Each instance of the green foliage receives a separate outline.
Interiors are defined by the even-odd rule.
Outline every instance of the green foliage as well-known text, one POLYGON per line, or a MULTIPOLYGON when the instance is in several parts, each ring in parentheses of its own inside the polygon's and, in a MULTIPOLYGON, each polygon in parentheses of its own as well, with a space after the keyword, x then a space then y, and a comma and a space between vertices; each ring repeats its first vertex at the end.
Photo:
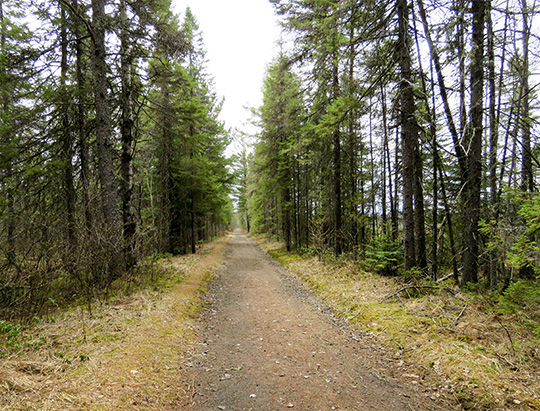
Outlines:
POLYGON ((406 283, 417 283, 421 281, 423 282, 425 278, 425 276, 421 269, 417 267, 414 267, 410 269, 405 271, 401 274, 406 283))
POLYGON ((261 233, 266 233, 285 240, 289 249, 292 245, 291 233, 293 229, 292 225, 294 178, 296 161, 302 136, 301 116, 303 100, 298 77, 291 69, 289 63, 284 55, 280 54, 267 70, 263 88, 263 104, 258 111, 261 129, 253 156, 249 163, 250 167, 248 175, 247 191, 249 195, 248 206, 254 232, 261 233))
POLYGON ((366 254, 366 264, 377 273, 388 276, 396 275, 398 268, 402 262, 403 255, 403 251, 400 243, 387 235, 374 238, 371 244, 369 244, 366 254))
POLYGON ((20 333, 20 326, 4 320, 0 320, 0 334, 4 335, 5 339, 9 341, 19 337, 20 333))
POLYGON ((7 356, 9 352, 14 352, 19 351, 22 347, 21 338, 22 340, 22 334, 20 326, 5 320, 0 320, 0 343, 2 343, 4 349, 0 352, 2 356, 7 356))
POLYGON ((515 190, 507 189, 501 202, 501 217, 497 220, 482 220, 479 225, 479 231, 483 237, 485 246, 490 253, 490 258, 499 260, 502 267, 501 271, 506 273, 506 283, 512 278, 535 279, 540 273, 540 196, 515 190))
POLYGON ((518 280, 509 285, 499 300, 498 307, 499 311, 505 314, 510 314, 517 315, 525 325, 531 329, 540 339, 540 312, 537 307, 540 307, 540 286, 538 281, 524 280, 518 280))
POLYGON ((531 240, 525 235, 521 235, 516 240, 507 254, 506 264, 510 267, 518 270, 531 269, 536 275, 540 275, 540 266, 537 265, 540 260, 540 248, 537 242, 531 240))

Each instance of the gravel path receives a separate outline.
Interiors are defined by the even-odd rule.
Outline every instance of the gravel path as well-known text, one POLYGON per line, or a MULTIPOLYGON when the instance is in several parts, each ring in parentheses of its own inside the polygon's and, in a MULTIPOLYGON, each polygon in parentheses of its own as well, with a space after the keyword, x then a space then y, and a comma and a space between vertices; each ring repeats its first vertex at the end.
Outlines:
POLYGON ((200 340, 195 344, 190 363, 194 376, 193 410, 382 410, 448 410, 449 408, 430 399, 419 384, 413 385, 391 361, 369 341, 353 338, 347 328, 338 324, 322 303, 244 235, 236 231, 228 243, 223 267, 214 279, 207 296, 207 306, 201 323, 200 340))

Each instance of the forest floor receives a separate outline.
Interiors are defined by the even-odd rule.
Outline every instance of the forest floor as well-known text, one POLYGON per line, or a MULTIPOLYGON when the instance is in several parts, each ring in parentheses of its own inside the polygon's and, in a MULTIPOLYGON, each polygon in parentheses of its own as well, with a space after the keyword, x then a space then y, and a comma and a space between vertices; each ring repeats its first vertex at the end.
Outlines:
POLYGON ((92 315, 80 307, 21 330, 15 342, 19 347, 0 360, 0 410, 332 410, 540 410, 537 361, 522 361, 516 333, 509 349, 505 334, 516 332, 510 325, 478 317, 474 303, 456 292, 417 298, 402 298, 403 285, 359 271, 350 265, 325 264, 317 259, 283 252, 281 244, 259 239, 260 246, 238 231, 203 247, 198 254, 167 259, 161 266, 177 275, 178 283, 165 291, 145 290, 107 304, 93 307, 92 315), (268 252, 289 268, 277 263, 268 252))

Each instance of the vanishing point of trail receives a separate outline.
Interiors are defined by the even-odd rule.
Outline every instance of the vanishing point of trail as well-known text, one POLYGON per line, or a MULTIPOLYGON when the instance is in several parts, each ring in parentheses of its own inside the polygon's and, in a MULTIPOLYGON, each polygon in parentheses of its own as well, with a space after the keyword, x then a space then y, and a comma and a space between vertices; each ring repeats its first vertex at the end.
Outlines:
POLYGON ((246 236, 237 231, 232 236, 225 252, 224 265, 214 278, 207 296, 207 307, 201 323, 201 336, 194 348, 192 358, 195 386, 192 402, 194 410, 335 410, 431 410, 446 409, 427 398, 418 387, 408 386, 393 377, 394 371, 375 348, 359 339, 354 339, 346 327, 339 326, 322 304, 246 236))

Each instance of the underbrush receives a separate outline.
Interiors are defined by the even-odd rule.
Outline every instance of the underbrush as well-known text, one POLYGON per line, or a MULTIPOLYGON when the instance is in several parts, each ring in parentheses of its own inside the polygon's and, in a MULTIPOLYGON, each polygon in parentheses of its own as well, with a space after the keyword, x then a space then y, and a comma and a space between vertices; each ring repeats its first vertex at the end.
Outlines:
POLYGON ((536 337, 536 343, 540 344, 540 287, 537 280, 518 280, 510 285, 499 299, 497 306, 500 314, 513 317, 520 324, 532 331, 536 337))
POLYGON ((63 296, 62 292, 69 288, 73 293, 71 298, 63 297, 56 300, 48 296, 48 303, 43 305, 40 316, 36 315, 19 319, 6 319, 0 320, 0 358, 4 358, 14 355, 19 356, 24 355, 25 351, 38 349, 47 344, 47 338, 39 334, 39 330, 48 324, 55 324, 59 317, 64 317, 66 313, 78 312, 80 316, 91 318, 104 307, 113 306, 132 295, 143 290, 155 293, 163 292, 184 279, 186 274, 184 271, 173 269, 167 262, 171 260, 171 255, 158 255, 146 259, 139 264, 129 273, 112 282, 106 289, 95 288, 90 291, 84 292, 74 285, 68 286, 67 282, 63 282, 62 289, 57 285, 49 290, 50 294, 63 296), (80 291, 75 294, 74 288, 80 291))
MULTIPOLYGON (((321 261, 316 257, 303 253, 287 253, 279 243, 259 239, 259 244, 293 273, 301 278, 333 308, 336 314, 347 320, 356 332, 372 337, 385 346, 391 361, 412 366, 418 379, 436 396, 443 396, 456 403, 459 410, 540 410, 540 349, 538 335, 540 292, 529 283, 515 283, 501 296, 462 290, 449 281, 433 282, 413 275, 406 281, 401 277, 388 277, 364 271, 355 263, 321 261)), ((403 371, 404 379, 410 374, 403 371)))
POLYGON ((161 256, 146 261, 129 276, 118 279, 110 286, 108 300, 102 296, 91 301, 82 300, 21 325, 6 320, 0 321, 0 410, 46 409, 51 410, 125 410, 182 409, 184 399, 180 391, 187 386, 180 371, 185 359, 185 346, 193 332, 192 324, 199 300, 198 291, 205 283, 223 250, 222 240, 203 246, 198 253, 179 257, 161 256), (189 274, 191 281, 184 281, 189 274))

